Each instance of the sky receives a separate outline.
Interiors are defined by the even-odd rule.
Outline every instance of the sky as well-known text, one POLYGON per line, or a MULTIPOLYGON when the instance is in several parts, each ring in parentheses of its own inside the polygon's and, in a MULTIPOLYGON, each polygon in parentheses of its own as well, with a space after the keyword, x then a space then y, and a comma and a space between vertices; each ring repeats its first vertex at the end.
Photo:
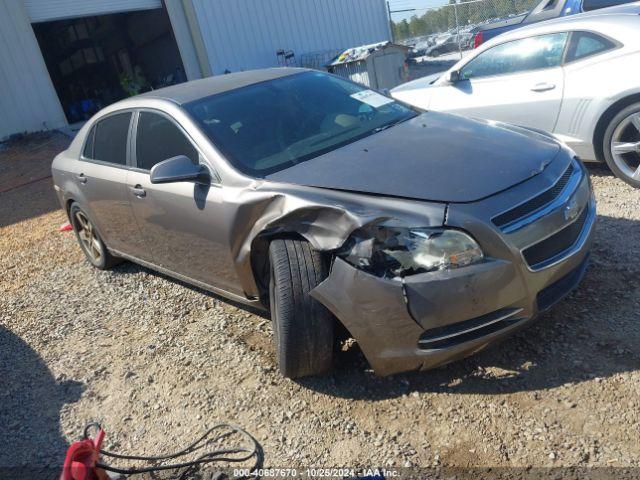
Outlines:
POLYGON ((427 12, 429 8, 437 7, 449 3, 448 0, 388 0, 392 12, 396 10, 415 9, 417 10, 413 11, 398 13, 392 13, 391 16, 392 20, 396 22, 400 21, 404 19, 409 19, 411 16, 416 15, 420 16, 427 12))

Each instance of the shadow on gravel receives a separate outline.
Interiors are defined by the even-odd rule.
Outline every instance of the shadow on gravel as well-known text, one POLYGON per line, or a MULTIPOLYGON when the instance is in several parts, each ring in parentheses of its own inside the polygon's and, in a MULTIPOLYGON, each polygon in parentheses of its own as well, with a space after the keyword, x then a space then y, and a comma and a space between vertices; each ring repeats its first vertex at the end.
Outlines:
POLYGON ((591 177, 606 177, 615 178, 615 176, 606 164, 602 163, 592 162, 588 162, 584 164, 587 168, 591 177))
POLYGON ((57 382, 41 357, 27 344, 12 332, 0 326, 0 380, 2 387, 0 391, 0 478, 55 478, 59 476, 67 445, 60 433, 59 426, 60 410, 64 404, 78 401, 84 388, 81 383, 71 380, 57 382))
POLYGON ((266 319, 271 320, 268 312, 235 301, 221 296, 215 293, 198 287, 188 283, 140 265, 127 261, 113 268, 113 271, 122 274, 137 274, 141 272, 162 278, 167 281, 176 284, 193 291, 233 306, 266 319))
POLYGON ((434 392, 468 394, 498 394, 549 389, 568 384, 607 377, 640 369, 640 351, 637 347, 640 343, 640 266, 636 261, 640 256, 640 222, 599 215, 591 265, 579 289, 519 333, 471 357, 430 371, 406 373, 384 378, 377 377, 368 370, 368 365, 356 347, 342 354, 334 373, 328 377, 299 380, 300 386, 332 396, 357 399, 378 400, 397 397, 414 392, 434 392))
POLYGON ((51 164, 54 157, 68 146, 70 139, 61 133, 55 132, 44 132, 26 135, 22 138, 6 142, 0 144, 0 228, 37 217, 60 208, 53 186, 51 178, 51 164))

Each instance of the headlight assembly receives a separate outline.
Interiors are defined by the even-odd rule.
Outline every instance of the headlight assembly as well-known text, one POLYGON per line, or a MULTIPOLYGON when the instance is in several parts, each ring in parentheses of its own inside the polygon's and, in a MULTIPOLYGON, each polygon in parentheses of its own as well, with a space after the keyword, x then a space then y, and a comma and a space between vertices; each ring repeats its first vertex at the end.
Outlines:
POLYGON ((339 252, 339 256, 358 268, 378 276, 388 278, 402 277, 414 274, 438 270, 459 268, 482 261, 484 257, 482 250, 473 238, 460 230, 441 228, 409 228, 382 226, 377 226, 355 231, 339 252))

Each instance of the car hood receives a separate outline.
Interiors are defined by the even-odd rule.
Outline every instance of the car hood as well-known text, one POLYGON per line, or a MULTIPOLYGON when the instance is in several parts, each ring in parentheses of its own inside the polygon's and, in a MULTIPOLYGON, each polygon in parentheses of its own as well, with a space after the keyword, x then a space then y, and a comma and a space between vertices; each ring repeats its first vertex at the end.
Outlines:
POLYGON ((471 202, 487 197, 524 181, 540 173, 553 160, 560 150, 559 144, 548 135, 506 124, 468 119, 454 115, 435 112, 427 112, 412 119, 328 153, 267 176, 267 180, 317 187, 389 196, 444 202, 471 202))
POLYGON ((447 72, 441 72, 434 74, 430 75, 414 80, 404 83, 390 90, 393 97, 397 93, 413 90, 417 90, 426 88, 430 88, 434 86, 434 82, 438 80, 438 79, 447 72))

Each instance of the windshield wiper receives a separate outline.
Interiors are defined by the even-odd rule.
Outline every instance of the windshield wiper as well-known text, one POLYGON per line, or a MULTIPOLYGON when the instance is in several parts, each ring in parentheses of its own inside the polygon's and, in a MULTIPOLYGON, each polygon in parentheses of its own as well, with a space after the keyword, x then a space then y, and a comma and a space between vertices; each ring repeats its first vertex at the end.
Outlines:
POLYGON ((409 117, 399 119, 393 122, 377 127, 372 130, 374 133, 378 133, 385 130, 404 122, 413 118, 415 118, 415 116, 407 116, 409 117))

